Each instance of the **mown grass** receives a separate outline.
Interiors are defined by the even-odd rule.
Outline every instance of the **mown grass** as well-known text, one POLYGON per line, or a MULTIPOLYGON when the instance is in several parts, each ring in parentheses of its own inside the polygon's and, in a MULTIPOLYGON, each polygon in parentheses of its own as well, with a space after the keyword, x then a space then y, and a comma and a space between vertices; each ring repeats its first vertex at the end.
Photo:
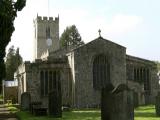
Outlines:
MULTIPOLYGON (((34 116, 28 112, 21 111, 17 112, 17 116, 21 119, 19 120, 101 120, 100 114, 100 110, 74 110, 76 111, 67 112, 63 112, 63 117, 61 118, 53 118, 48 116, 40 117, 34 116)), ((156 117, 155 110, 154 106, 152 105, 148 106, 143 106, 136 109, 135 110, 135 120, 160 120, 160 117, 156 117)))
POLYGON ((3 99, 3 97, 1 93, 0 95, 0 99, 3 99))
POLYGON ((22 112, 24 111, 17 112, 17 116, 21 119, 19 120, 100 120, 100 111, 98 110, 84 110, 82 111, 77 111, 67 112, 63 112, 63 117, 61 118, 53 118, 49 116, 42 116, 40 117, 34 116, 28 112, 22 112))
POLYGON ((7 108, 9 109, 9 110, 14 113, 15 112, 19 111, 19 109, 15 107, 11 106, 7 108))
POLYGON ((147 106, 143 106, 139 107, 136 109, 135 110, 135 120, 160 120, 160 117, 157 117, 156 115, 155 106, 154 105, 151 105, 147 106))
POLYGON ((17 105, 11 104, 5 104, 5 108, 6 106, 10 111, 11 113, 15 113, 19 111, 19 109, 15 106, 17 105))
POLYGON ((4 102, 3 101, 3 97, 1 93, 0 95, 0 103, 4 102))

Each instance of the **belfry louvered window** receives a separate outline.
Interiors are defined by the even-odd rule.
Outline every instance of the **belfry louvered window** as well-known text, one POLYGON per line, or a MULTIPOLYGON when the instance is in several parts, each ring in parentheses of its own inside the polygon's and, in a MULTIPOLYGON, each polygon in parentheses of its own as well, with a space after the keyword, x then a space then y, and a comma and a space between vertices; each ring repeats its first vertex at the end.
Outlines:
POLYGON ((50 38, 51 37, 50 34, 50 27, 47 27, 46 30, 46 39, 50 38))

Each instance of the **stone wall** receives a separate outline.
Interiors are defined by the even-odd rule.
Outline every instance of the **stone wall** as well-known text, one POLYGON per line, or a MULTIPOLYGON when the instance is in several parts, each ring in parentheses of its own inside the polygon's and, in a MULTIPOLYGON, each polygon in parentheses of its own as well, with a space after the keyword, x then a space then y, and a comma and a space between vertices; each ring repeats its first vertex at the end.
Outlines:
POLYGON ((156 101, 155 97, 157 96, 160 89, 158 76, 157 75, 158 69, 157 71, 157 66, 155 65, 153 65, 151 69, 151 102, 153 105, 156 101))
POLYGON ((157 94, 158 88, 159 90, 158 81, 157 72, 157 68, 156 64, 152 61, 147 60, 140 58, 127 55, 126 64, 127 65, 126 67, 127 73, 126 71, 127 78, 127 82, 130 89, 134 90, 138 95, 138 99, 139 105, 150 104, 156 103, 155 102, 155 97, 157 94), (146 84, 148 84, 148 88, 146 88, 146 84), (146 69, 149 72, 147 73, 146 74, 146 69), (146 82, 147 80, 148 78, 148 83, 146 82), (148 98, 146 97, 147 95, 148 97, 148 98))
POLYGON ((81 47, 74 50, 74 64, 75 82, 75 107, 81 108, 86 107, 96 107, 100 105, 100 91, 97 91, 93 89, 93 61, 96 56, 102 54, 108 56, 110 64, 110 80, 113 86, 117 87, 116 86, 123 83, 126 84, 126 66, 125 68, 126 53, 125 48, 119 45, 112 42, 106 40, 102 38, 99 38, 81 47))
POLYGON ((18 102, 20 105, 21 101, 21 95, 24 91, 25 93, 27 89, 27 84, 26 77, 29 77, 27 76, 26 75, 26 70, 30 69, 27 67, 31 64, 29 63, 31 62, 27 61, 25 62, 19 66, 17 70, 14 75, 14 78, 17 79, 18 83, 18 102))
MULTIPOLYGON (((49 71, 56 71, 56 70, 60 71, 60 76, 61 74, 60 80, 62 92, 62 99, 63 105, 70 105, 71 103, 71 91, 70 87, 72 87, 72 83, 71 79, 70 70, 69 66, 66 63, 66 59, 53 59, 50 61, 35 60, 35 62, 31 63, 29 62, 25 63, 20 67, 19 68, 16 75, 15 76, 17 77, 19 85, 18 87, 19 99, 19 103, 21 103, 21 94, 27 91, 31 96, 31 102, 42 102, 42 104, 44 107, 48 107, 48 94, 46 95, 42 95, 41 93, 41 89, 40 72, 43 71, 47 71, 49 74, 49 71), (23 85, 22 83, 23 80, 23 85), (27 82, 24 82, 25 81, 27 82)), ((47 89, 49 90, 49 85, 47 89)), ((49 81, 49 79, 45 81, 49 81)))

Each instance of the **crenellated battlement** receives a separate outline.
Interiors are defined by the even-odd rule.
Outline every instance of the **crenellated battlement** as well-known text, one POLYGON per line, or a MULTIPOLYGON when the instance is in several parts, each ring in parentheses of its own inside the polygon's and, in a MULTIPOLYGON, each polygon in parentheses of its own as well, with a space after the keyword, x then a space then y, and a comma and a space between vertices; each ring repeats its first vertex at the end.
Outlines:
POLYGON ((50 17, 42 16, 44 17, 40 16, 37 16, 37 21, 43 21, 41 22, 46 21, 52 21, 56 22, 59 21, 59 17, 54 17, 56 18, 50 17))

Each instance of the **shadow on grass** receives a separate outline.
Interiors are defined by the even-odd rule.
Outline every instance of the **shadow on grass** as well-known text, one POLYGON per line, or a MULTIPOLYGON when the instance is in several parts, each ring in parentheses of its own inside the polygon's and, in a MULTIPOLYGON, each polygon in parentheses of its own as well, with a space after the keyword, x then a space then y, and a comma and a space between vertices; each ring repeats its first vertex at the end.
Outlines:
MULTIPOLYGON (((38 117, 40 116, 34 116, 29 112, 25 112, 21 111, 17 112, 17 114, 21 120, 101 120, 101 114, 100 110, 75 110, 73 111, 63 112, 63 114, 62 118, 53 118, 49 116, 44 116, 38 117)), ((157 117, 155 113, 155 109, 154 106, 143 106, 138 108, 137 108, 134 113, 135 113, 135 120, 160 120, 160 118, 157 117)))
POLYGON ((86 120, 84 119, 88 120, 92 120, 93 118, 99 120, 100 116, 100 112, 98 111, 75 111, 71 112, 64 112, 63 114, 63 118, 64 118, 68 119, 66 118, 70 119, 68 118, 72 119, 70 118, 74 119, 72 118, 76 119, 74 120, 79 119, 77 120, 81 119, 86 120))
POLYGON ((155 109, 156 108, 152 105, 153 106, 146 106, 148 107, 143 106, 135 109, 137 111, 146 111, 155 109))
POLYGON ((135 117, 153 117, 151 118, 157 117, 155 113, 151 112, 135 112, 135 117))
POLYGON ((141 106, 135 109, 134 115, 135 113, 135 119, 136 117, 145 118, 151 118, 149 119, 153 118, 157 118, 155 111, 155 106, 153 105, 150 105, 146 106, 141 106))
POLYGON ((101 120, 100 113, 99 111, 77 111, 63 112, 63 114, 62 118, 53 118, 50 116, 35 116, 33 115, 29 112, 20 111, 16 113, 18 114, 17 115, 19 119, 24 120, 101 120))
POLYGON ((141 108, 137 111, 142 111, 145 110, 143 111, 153 110, 153 108, 141 108))

